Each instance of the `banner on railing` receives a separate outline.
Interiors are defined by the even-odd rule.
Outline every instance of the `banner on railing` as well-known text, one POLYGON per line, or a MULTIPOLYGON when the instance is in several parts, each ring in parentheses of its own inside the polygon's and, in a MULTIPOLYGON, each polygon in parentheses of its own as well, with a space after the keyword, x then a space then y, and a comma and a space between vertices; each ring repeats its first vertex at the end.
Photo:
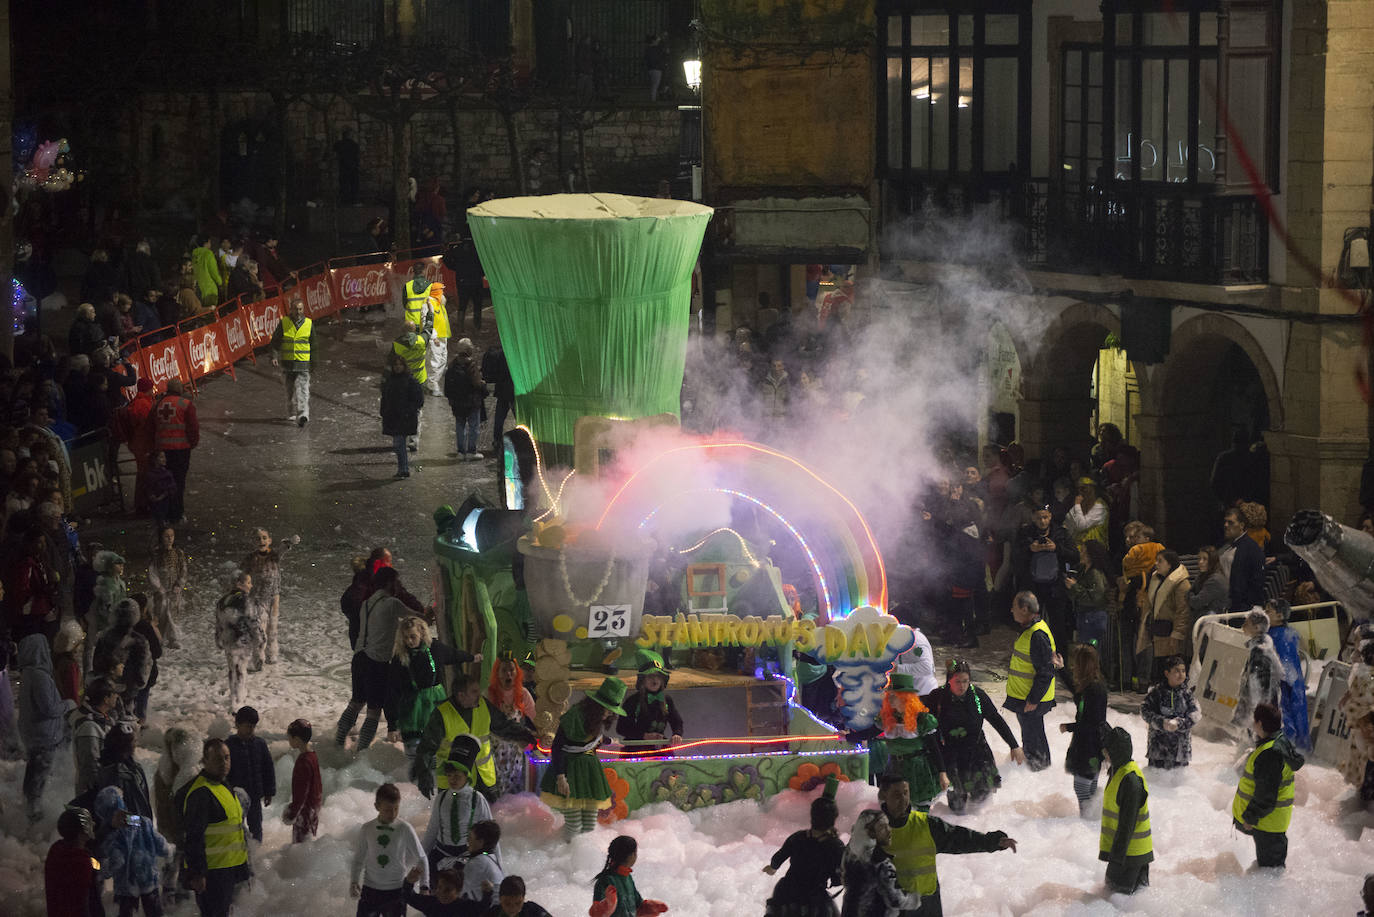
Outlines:
POLYGON ((385 303, 390 300, 389 283, 390 263, 333 268, 330 272, 333 278, 334 290, 341 308, 354 308, 385 303))
POLYGON ((228 367, 232 373, 232 363, 220 321, 181 332, 184 341, 189 373, 192 379, 199 379, 228 367))
POLYGON ((340 308, 332 294, 330 273, 326 271, 307 279, 301 280, 299 285, 288 294, 294 299, 297 295, 302 299, 306 315, 313 321, 335 313, 340 308))
POLYGON ((165 391, 166 383, 173 378, 189 383, 191 378, 181 355, 182 336, 179 335, 139 349, 138 354, 139 359, 137 365, 139 378, 147 378, 151 380, 156 394, 165 391))
POLYGON ((114 495, 115 479, 109 467, 110 447, 108 430, 103 428, 76 439, 70 445, 69 450, 71 470, 71 492, 74 510, 79 513, 90 513, 100 506, 112 500, 114 495))
POLYGON ((222 331, 229 360, 235 362, 253 353, 249 325, 245 306, 221 318, 219 324, 222 331))
POLYGON ((269 342, 279 322, 281 311, 281 297, 278 295, 253 303, 242 305, 237 313, 244 316, 248 326, 250 347, 255 350, 263 346, 269 342))

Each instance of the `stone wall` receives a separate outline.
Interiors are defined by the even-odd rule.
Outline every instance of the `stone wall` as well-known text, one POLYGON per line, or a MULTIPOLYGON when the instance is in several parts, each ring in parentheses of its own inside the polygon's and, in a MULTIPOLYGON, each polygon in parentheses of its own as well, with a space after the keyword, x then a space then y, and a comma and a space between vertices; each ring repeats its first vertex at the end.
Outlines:
MULTIPOLYGON (((207 97, 193 94, 147 94, 135 123, 109 141, 138 164, 144 202, 153 209, 213 200, 223 157, 237 157, 247 149, 245 174, 276 173, 279 124, 267 93, 223 93, 214 105, 207 97)), ((337 100, 328 106, 297 103, 289 108, 284 129, 292 203, 327 200, 336 178, 333 145, 345 127, 352 128, 361 151, 361 198, 364 204, 388 205, 390 201, 391 139, 388 126, 337 100)), ((586 172, 590 190, 652 194, 659 181, 677 174, 681 115, 674 106, 638 106, 583 114, 593 125, 585 131, 586 172)), ((462 188, 480 184, 503 196, 518 193, 505 123, 498 111, 466 109, 458 112, 460 170, 455 171, 455 147, 452 122, 447 112, 424 112, 411 120, 411 171, 418 179, 439 176, 454 206, 462 188)), ((530 194, 562 190, 561 173, 577 170, 577 132, 568 126, 560 132, 560 114, 556 109, 534 108, 514 114, 519 147, 526 164, 530 194)))

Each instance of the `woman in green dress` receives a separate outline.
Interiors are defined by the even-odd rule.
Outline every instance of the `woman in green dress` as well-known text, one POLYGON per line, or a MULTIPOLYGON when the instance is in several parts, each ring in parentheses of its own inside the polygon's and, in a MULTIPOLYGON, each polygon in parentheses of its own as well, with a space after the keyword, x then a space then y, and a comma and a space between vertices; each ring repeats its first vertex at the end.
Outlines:
POLYGON ((612 795, 596 750, 619 716, 626 715, 623 704, 627 691, 627 685, 616 677, 607 677, 599 687, 562 716, 553 744, 549 763, 540 782, 541 800, 565 816, 563 838, 569 842, 577 833, 590 832, 595 825, 598 811, 612 806, 612 795))

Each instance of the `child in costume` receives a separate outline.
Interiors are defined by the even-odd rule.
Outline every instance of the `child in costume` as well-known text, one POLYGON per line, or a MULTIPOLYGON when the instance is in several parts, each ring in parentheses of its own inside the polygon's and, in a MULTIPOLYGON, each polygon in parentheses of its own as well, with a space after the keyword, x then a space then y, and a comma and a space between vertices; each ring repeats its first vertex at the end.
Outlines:
POLYGON ((291 799, 283 814, 283 820, 292 825, 292 843, 299 843, 317 835, 319 815, 322 804, 322 780, 317 756, 310 745, 313 734, 312 724, 304 719, 296 719, 289 725, 287 731, 290 747, 298 753, 293 769, 291 799))
POLYGON ((434 709, 446 699, 444 665, 457 666, 474 660, 472 654, 452 648, 431 638, 428 626, 422 617, 412 615, 404 618, 397 625, 388 673, 387 701, 385 707, 387 721, 402 740, 408 761, 412 764, 425 728, 434 709))
POLYGON ((235 576, 233 587, 217 601, 215 645, 225 653, 229 671, 228 686, 229 706, 236 711, 246 700, 246 679, 252 659, 263 639, 260 623, 249 607, 248 597, 252 582, 249 573, 238 571, 235 576))
POLYGON ((133 915, 141 905, 146 917, 159 917, 163 912, 160 895, 161 883, 158 859, 170 856, 171 851, 165 839, 155 830, 150 817, 138 817, 128 812, 121 790, 116 786, 106 786, 96 795, 95 815, 105 830, 98 851, 101 867, 100 878, 113 878, 114 895, 121 915, 133 915))
POLYGON ((561 717, 551 750, 550 762, 541 779, 541 800, 564 815, 563 839, 570 842, 577 833, 590 832, 596 824, 597 812, 612 805, 612 795, 596 751, 617 716, 624 716, 623 702, 628 689, 624 682, 613 676, 605 679, 595 692, 587 696, 561 717))
POLYGON ((479 902, 488 908, 496 903, 496 891, 505 875, 501 864, 499 850, 501 830, 497 822, 489 819, 473 824, 468 833, 467 855, 462 862, 464 878, 460 896, 467 900, 479 902))
POLYGON ((485 797, 474 788, 470 778, 480 751, 480 742, 471 735, 463 734, 454 737, 446 760, 439 763, 439 768, 447 778, 447 786, 439 790, 435 797, 431 814, 422 842, 429 859, 432 872, 436 873, 451 861, 463 857, 468 851, 469 835, 473 826, 479 822, 491 819, 490 807, 485 797))
POLYGON ((1147 761, 1150 768, 1169 769, 1188 766, 1191 759, 1191 729, 1201 721, 1202 715, 1192 691, 1187 684, 1187 667, 1182 657, 1175 655, 1164 660, 1161 680, 1150 689, 1141 707, 1141 714, 1148 726, 1147 743, 1147 761))
POLYGON ((660 901, 644 898, 639 894, 632 876, 632 868, 637 859, 637 843, 633 837, 622 835, 616 837, 609 845, 607 858, 602 871, 595 878, 592 906, 589 910, 589 917, 652 917, 668 910, 668 905, 660 901))
POLYGON ((946 799, 952 811, 962 813, 969 804, 977 805, 989 798, 1001 785, 1002 780, 984 730, 984 723, 989 722, 1008 745, 1014 762, 1024 764, 1025 758, 1014 733, 984 690, 971 683, 971 668, 965 660, 951 658, 948 662, 946 684, 934 690, 923 699, 937 720, 940 749, 950 784, 946 799))
POLYGON ((365 823, 359 831, 349 872, 351 896, 359 899, 356 917, 404 917, 406 887, 427 877, 427 861, 413 826, 399 818, 401 795, 395 784, 387 783, 378 787, 374 802, 378 817, 365 823))
POLYGON ((871 744, 875 775, 888 772, 901 774, 908 782, 913 806, 927 812, 930 804, 939 793, 950 786, 940 746, 937 721, 917 694, 912 674, 893 672, 889 677, 889 685, 884 697, 880 715, 884 731, 882 739, 875 739, 871 744))
MULTIPOLYGON (((487 703, 509 718, 520 722, 532 731, 535 712, 534 698, 524 686, 524 671, 509 649, 501 653, 492 669, 486 695, 487 703)), ((501 796, 525 791, 525 746, 515 741, 493 734, 492 741, 497 773, 497 790, 501 796)))
POLYGON ((839 783, 833 779, 827 783, 825 794, 813 801, 810 810, 810 829, 791 834, 763 870, 766 875, 774 875, 783 862, 790 862, 788 871, 775 887, 766 905, 765 917, 835 917, 837 911, 826 887, 841 884, 841 872, 845 848, 834 827, 839 810, 832 796, 839 783))
POLYGON ((641 651, 647 660, 640 666, 635 691, 625 701, 626 714, 619 719, 616 729, 625 741, 656 741, 661 744, 632 746, 632 750, 650 752, 682 743, 683 721, 672 699, 666 692, 669 674, 660 655, 649 651, 641 651))

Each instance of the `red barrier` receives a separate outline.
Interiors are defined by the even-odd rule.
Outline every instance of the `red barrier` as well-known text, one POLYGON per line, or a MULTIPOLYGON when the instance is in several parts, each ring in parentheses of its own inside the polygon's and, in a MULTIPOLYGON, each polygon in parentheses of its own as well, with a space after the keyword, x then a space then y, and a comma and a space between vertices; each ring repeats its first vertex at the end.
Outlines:
POLYGON ((188 370, 193 381, 227 368, 233 376, 232 362, 220 322, 215 322, 181 332, 188 363, 188 370))
POLYGON ((385 303, 391 300, 389 288, 390 263, 333 268, 330 272, 332 276, 334 293, 341 308, 353 308, 385 303))
POLYGON ((281 315, 281 296, 274 296, 258 302, 243 305, 239 311, 247 319, 250 346, 254 351, 267 344, 275 331, 281 315))
POLYGON ((319 274, 301 280, 298 286, 291 291, 292 297, 299 296, 305 308, 305 314, 313 321, 335 313, 342 308, 342 303, 333 295, 331 274, 326 270, 322 270, 319 274))
POLYGON ((441 257, 437 255, 419 259, 398 260, 392 263, 392 269, 401 284, 409 281, 413 265, 417 263, 426 263, 425 274, 428 281, 443 283, 447 292, 456 289, 456 275, 442 265, 441 257))
POLYGON ((240 306, 237 310, 221 318, 219 324, 222 331, 230 360, 236 362, 247 356, 252 357, 254 348, 251 343, 251 334, 245 306, 240 306))
POLYGON ((168 380, 175 378, 187 384, 192 381, 186 362, 182 354, 182 338, 180 334, 174 337, 139 348, 139 377, 151 379, 155 393, 164 393, 168 380))

